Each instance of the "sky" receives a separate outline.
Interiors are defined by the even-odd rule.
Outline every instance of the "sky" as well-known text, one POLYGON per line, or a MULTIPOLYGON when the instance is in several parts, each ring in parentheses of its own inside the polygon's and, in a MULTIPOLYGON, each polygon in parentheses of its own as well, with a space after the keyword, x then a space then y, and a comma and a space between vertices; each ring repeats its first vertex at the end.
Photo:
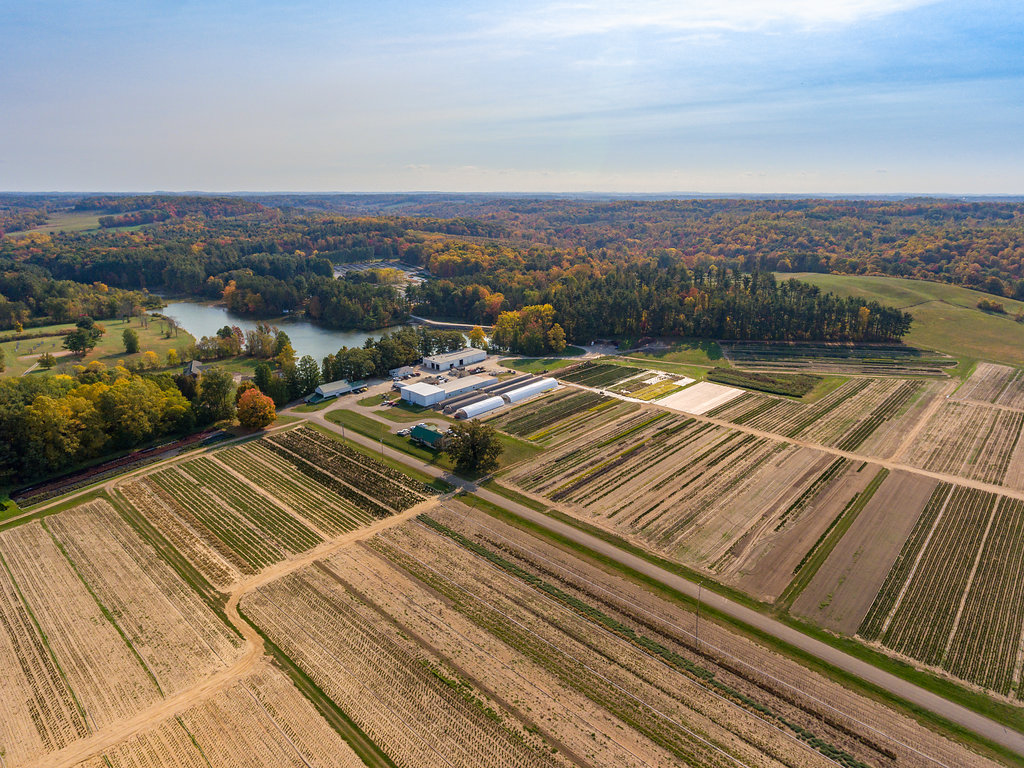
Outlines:
POLYGON ((0 189, 11 191, 380 191, 867 194, 1024 194, 1024 4, 1017 0, 699 0, 432 2, 321 0, 89 0, 0 0, 0 189))

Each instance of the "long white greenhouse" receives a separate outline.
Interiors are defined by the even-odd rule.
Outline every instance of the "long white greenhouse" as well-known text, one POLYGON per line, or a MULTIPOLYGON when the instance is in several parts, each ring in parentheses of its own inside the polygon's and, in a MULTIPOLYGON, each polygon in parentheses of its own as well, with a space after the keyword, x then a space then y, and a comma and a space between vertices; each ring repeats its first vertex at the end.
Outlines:
POLYGON ((540 393, 548 391, 557 387, 558 385, 556 380, 552 378, 542 378, 531 382, 523 386, 502 394, 502 398, 509 404, 520 402, 540 393))
POLYGON ((467 405, 455 412, 455 419, 465 419, 472 418, 505 405, 505 401, 500 397, 489 397, 489 398, 467 405))

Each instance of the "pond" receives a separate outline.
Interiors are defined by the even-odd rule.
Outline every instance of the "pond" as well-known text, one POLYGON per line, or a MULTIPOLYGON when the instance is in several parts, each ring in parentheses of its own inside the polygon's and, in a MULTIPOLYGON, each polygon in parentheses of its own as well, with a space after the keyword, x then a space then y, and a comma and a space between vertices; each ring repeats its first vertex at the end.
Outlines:
MULTIPOLYGON (((362 347, 367 337, 378 337, 386 332, 397 330, 400 326, 370 331, 339 331, 322 328, 302 319, 279 318, 268 322, 287 333, 297 356, 310 355, 319 363, 329 354, 336 353, 341 346, 362 347)), ((181 327, 197 339, 203 336, 212 336, 225 325, 238 326, 244 331, 255 329, 258 321, 232 314, 223 306, 187 301, 172 301, 159 312, 177 321, 181 327)))

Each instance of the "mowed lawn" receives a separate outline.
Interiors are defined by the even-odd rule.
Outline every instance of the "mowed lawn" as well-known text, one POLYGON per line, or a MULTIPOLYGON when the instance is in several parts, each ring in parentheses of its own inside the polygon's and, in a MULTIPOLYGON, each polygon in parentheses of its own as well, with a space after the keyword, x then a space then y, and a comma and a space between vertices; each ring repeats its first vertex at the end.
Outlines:
POLYGON ((1024 302, 998 297, 953 285, 890 277, 831 275, 812 273, 776 273, 779 279, 796 278, 842 296, 864 297, 906 310, 914 316, 914 322, 904 341, 909 345, 943 352, 961 358, 979 359, 1014 365, 1024 365, 1024 324, 1015 322, 1012 315, 1024 311, 1024 302), (1003 315, 981 311, 975 306, 982 297, 1003 303, 1007 313, 1003 315))
MULTIPOLYGON (((120 320, 98 321, 106 330, 99 343, 81 362, 85 365, 97 359, 110 366, 140 358, 145 351, 155 351, 163 366, 168 350, 185 347, 194 342, 194 338, 182 329, 169 338, 165 338, 166 322, 151 318, 146 329, 142 326, 140 318, 133 318, 127 323, 120 320), (122 331, 131 327, 139 335, 140 352, 133 355, 125 354, 122 331)), ((58 362, 51 372, 59 373, 80 361, 70 355, 64 356, 63 336, 49 336, 0 343, 5 353, 6 368, 2 376, 20 376, 36 362, 36 357, 47 352, 58 356, 58 362)), ((50 331, 73 329, 75 324, 66 323, 25 330, 29 334, 50 331)), ((1 335, 9 336, 9 332, 1 335)))

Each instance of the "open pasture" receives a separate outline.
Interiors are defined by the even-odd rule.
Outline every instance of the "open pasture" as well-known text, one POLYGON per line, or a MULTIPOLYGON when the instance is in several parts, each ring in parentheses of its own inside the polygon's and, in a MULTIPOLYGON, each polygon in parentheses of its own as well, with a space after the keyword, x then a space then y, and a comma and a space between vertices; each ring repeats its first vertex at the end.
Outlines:
POLYGON ((930 470, 951 474, 1017 489, 1024 489, 1024 452, 1020 439, 1024 421, 1024 411, 1014 411, 971 402, 951 400, 942 403, 930 418, 903 457, 908 464, 930 470))
POLYGON ((4 695, 0 699, 0 754, 8 768, 29 764, 152 706, 162 698, 183 691, 235 661, 241 652, 241 641, 105 501, 95 501, 39 522, 28 523, 0 534, 0 670, 4 695))
POLYGON ((1022 633, 1024 629, 1024 502, 944 482, 937 486, 860 626, 858 634, 902 654, 1003 695, 1021 696, 1022 633))

